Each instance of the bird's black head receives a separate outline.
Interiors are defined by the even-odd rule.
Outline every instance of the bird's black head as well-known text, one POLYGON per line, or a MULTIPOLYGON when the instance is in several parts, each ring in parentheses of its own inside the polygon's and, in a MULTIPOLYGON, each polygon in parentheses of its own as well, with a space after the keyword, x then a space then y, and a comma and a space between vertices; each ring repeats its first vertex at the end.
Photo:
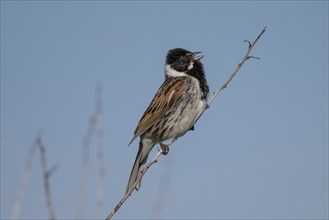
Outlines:
POLYGON ((204 71, 203 65, 201 61, 202 57, 204 56, 196 56, 202 52, 192 52, 185 49, 180 48, 176 48, 174 49, 169 50, 166 59, 166 78, 169 77, 174 77, 187 75, 191 76, 195 78, 199 81, 201 90, 202 90, 205 97, 206 97, 209 91, 204 71))
POLYGON ((196 55, 202 52, 194 52, 194 53, 185 49, 180 48, 176 48, 168 51, 167 57, 166 60, 166 65, 168 65, 173 69, 179 72, 183 72, 186 73, 193 68, 195 64, 200 66, 203 68, 202 64, 200 60, 204 56, 198 56, 196 55))

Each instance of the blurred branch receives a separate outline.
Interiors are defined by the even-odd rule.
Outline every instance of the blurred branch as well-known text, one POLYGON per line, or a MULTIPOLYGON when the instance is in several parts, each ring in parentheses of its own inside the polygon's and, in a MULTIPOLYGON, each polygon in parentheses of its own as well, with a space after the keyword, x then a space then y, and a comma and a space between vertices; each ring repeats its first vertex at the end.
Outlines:
MULTIPOLYGON (((254 46, 264 33, 266 31, 266 27, 264 27, 252 44, 250 41, 246 40, 244 41, 248 43, 248 49, 242 60, 237 66, 234 71, 229 78, 218 90, 214 92, 212 96, 207 103, 207 107, 204 111, 209 108, 211 104, 221 91, 223 91, 233 79, 236 75, 242 66, 245 62, 246 61, 252 58, 255 59, 259 59, 259 58, 252 56, 249 55, 252 50, 254 46)), ((152 160, 145 165, 144 166, 140 171, 136 181, 129 191, 128 191, 116 206, 107 217, 106 220, 108 220, 112 218, 115 213, 119 210, 122 205, 131 194, 135 187, 141 180, 143 176, 149 168, 151 166, 155 163, 156 163, 158 159, 164 152, 162 147, 161 147, 157 154, 152 159, 152 160)), ((168 148, 174 143, 176 139, 174 138, 172 139, 171 139, 168 145, 167 144, 168 148)), ((200 115, 201 116, 204 112, 200 115)))
POLYGON ((102 90, 101 86, 96 86, 96 113, 91 116, 89 121, 88 126, 82 145, 83 148, 82 153, 82 167, 80 184, 80 192, 79 205, 77 215, 77 219, 81 219, 84 218, 84 211, 86 207, 86 196, 88 177, 89 166, 90 152, 90 146, 91 140, 94 134, 96 134, 97 144, 97 158, 99 165, 99 179, 96 196, 97 204, 96 211, 99 218, 102 214, 104 203, 104 192, 105 170, 105 165, 103 155, 103 139, 102 116, 102 90))
POLYGON ((27 189, 28 182, 29 180, 32 163, 37 147, 36 142, 36 140, 35 139, 27 151, 26 160, 23 173, 21 177, 20 187, 19 188, 14 201, 11 217, 11 219, 18 219, 20 218, 20 214, 22 203, 26 193, 27 189))
POLYGON ((84 138, 82 144, 82 166, 80 183, 79 206, 78 205, 77 219, 83 219, 84 217, 84 212, 86 205, 86 193, 88 174, 89 165, 90 149, 90 145, 91 139, 94 133, 95 127, 95 117, 91 116, 89 120, 88 127, 84 138))
POLYGON ((36 141, 40 151, 40 156, 43 174, 44 184, 45 193, 46 197, 46 203, 48 210, 49 214, 49 218, 52 220, 56 219, 54 210, 52 205, 52 201, 50 189, 49 178, 52 173, 53 173, 54 169, 51 169, 52 172, 49 171, 47 167, 47 163, 45 151, 45 147, 40 136, 38 136, 36 141))
POLYGON ((97 190, 97 218, 101 218, 104 207, 104 191, 105 173, 105 168, 103 148, 103 137, 102 116, 102 88, 99 84, 96 89, 96 121, 95 119, 96 126, 97 150, 97 157, 99 165, 99 180, 97 190))

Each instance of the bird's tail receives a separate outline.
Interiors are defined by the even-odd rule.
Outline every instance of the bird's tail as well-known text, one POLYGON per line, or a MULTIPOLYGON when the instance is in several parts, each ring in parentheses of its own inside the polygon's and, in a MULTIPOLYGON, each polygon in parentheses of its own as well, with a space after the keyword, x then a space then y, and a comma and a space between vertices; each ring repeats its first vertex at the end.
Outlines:
MULTIPOLYGON (((142 165, 146 163, 148 156, 150 152, 154 145, 155 144, 143 143, 144 142, 145 142, 143 138, 142 138, 139 144, 139 148, 133 167, 131 171, 130 175, 126 189, 126 191, 125 193, 127 194, 131 188, 135 183, 138 177, 139 172, 142 165)), ((141 182, 139 182, 135 187, 136 190, 138 191, 140 188, 141 182)))

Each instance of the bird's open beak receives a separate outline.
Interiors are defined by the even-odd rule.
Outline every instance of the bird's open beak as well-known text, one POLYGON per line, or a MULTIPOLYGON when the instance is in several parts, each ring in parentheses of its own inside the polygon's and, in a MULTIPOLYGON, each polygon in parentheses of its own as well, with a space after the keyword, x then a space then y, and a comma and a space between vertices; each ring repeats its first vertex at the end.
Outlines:
POLYGON ((203 52, 194 52, 193 55, 195 60, 199 60, 203 58, 204 56, 203 55, 199 56, 196 55, 201 53, 203 52))

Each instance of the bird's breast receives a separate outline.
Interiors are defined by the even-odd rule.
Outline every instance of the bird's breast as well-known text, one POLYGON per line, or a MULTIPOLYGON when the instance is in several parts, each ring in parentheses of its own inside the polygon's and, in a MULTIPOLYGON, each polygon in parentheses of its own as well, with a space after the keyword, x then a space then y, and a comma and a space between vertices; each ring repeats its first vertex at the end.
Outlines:
POLYGON ((168 115, 167 122, 167 129, 162 130, 162 133, 158 135, 161 136, 163 140, 169 139, 173 137, 177 138, 182 136, 188 131, 189 131, 199 117, 205 109, 208 101, 204 99, 203 100, 199 84, 199 82, 195 79, 191 77, 186 83, 187 87, 185 92, 181 101, 173 111, 168 115))

